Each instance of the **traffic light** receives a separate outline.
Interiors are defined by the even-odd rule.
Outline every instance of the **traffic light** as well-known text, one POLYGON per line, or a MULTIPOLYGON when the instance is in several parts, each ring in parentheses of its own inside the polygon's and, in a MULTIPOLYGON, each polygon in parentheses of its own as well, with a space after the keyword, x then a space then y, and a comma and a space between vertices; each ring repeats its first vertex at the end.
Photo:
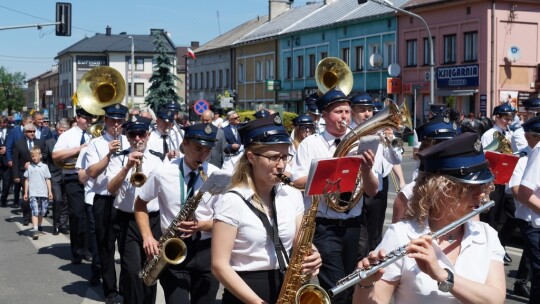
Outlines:
POLYGON ((56 24, 56 36, 71 36, 71 3, 56 2, 56 22, 60 24, 56 24))

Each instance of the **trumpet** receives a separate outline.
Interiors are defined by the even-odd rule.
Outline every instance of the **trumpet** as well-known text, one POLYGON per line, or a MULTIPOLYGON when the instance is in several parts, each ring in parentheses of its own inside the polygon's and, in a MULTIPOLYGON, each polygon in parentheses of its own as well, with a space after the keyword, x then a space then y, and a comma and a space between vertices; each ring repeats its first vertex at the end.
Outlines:
MULTIPOLYGON (((143 157, 140 158, 140 163, 136 164, 135 166, 135 170, 132 174, 130 178, 130 183, 135 187, 140 187, 144 185, 147 179, 146 174, 142 173, 142 169, 143 157)), ((140 141, 137 145, 136 151, 142 152, 140 151, 142 143, 140 141)))
MULTIPOLYGON (((336 283, 336 286, 332 288, 327 293, 332 297, 344 291, 357 283, 362 281, 376 273, 380 270, 396 262, 407 254, 406 248, 408 244, 396 249, 387 254, 382 260, 380 260, 372 267, 358 269, 336 283)), ((435 239, 444 235, 460 226, 468 220, 492 207, 496 203, 493 201, 489 201, 461 218, 430 234, 435 239)))
POLYGON ((120 154, 123 150, 122 138, 118 131, 118 127, 116 125, 114 129, 115 136, 114 140, 117 141, 119 141, 119 146, 115 153, 116 154, 120 154))

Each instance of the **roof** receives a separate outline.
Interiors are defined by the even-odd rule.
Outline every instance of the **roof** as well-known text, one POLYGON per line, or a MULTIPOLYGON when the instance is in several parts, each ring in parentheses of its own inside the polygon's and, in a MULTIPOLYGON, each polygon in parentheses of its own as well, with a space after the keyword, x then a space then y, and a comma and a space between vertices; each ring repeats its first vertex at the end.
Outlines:
MULTIPOLYGON (((93 53, 116 52, 128 53, 131 52, 131 39, 128 37, 132 36, 134 41, 134 49, 136 53, 154 53, 155 46, 153 42, 154 39, 151 34, 145 35, 129 35, 125 33, 108 35, 99 33, 92 37, 87 37, 66 48, 58 53, 56 59, 67 53, 93 53)), ((171 53, 175 53, 175 45, 166 34, 163 30, 160 30, 169 43, 165 45, 171 53)))
POLYGON ((274 37, 281 34, 294 25, 311 14, 324 5, 323 3, 315 3, 312 4, 296 7, 289 9, 273 19, 267 21, 259 27, 243 37, 236 42, 238 44, 274 37))
POLYGON ((240 39, 255 29, 262 25, 268 21, 268 16, 261 16, 248 21, 213 39, 198 48, 194 50, 195 54, 225 47, 229 47, 236 43, 240 39))
POLYGON ((451 2, 462 1, 460 0, 409 0, 404 6, 405 9, 409 9, 419 7, 434 5, 441 3, 446 3, 451 2))

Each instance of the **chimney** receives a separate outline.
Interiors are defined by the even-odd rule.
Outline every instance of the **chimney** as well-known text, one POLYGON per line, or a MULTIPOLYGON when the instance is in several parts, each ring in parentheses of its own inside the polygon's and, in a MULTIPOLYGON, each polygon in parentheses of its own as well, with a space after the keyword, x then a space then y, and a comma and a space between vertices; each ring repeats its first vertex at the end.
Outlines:
POLYGON ((271 20, 277 17, 292 7, 292 2, 293 4, 294 0, 269 0, 269 20, 271 20))
POLYGON ((194 49, 198 48, 200 46, 199 41, 191 41, 191 48, 194 49))
POLYGON ((106 34, 107 36, 111 36, 111 28, 112 27, 108 26, 106 28, 106 34))

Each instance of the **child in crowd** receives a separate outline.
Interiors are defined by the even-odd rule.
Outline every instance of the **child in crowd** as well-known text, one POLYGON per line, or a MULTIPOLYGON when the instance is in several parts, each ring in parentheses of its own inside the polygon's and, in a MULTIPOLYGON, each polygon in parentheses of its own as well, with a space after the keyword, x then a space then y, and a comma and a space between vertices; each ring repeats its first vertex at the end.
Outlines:
POLYGON ((28 166, 24 174, 25 179, 24 188, 24 200, 30 200, 30 205, 32 213, 33 234, 32 235, 34 240, 38 239, 39 235, 43 235, 42 222, 48 208, 48 204, 53 198, 50 179, 51 175, 47 165, 41 162, 42 156, 41 149, 38 147, 33 147, 30 152, 32 161, 28 166))

